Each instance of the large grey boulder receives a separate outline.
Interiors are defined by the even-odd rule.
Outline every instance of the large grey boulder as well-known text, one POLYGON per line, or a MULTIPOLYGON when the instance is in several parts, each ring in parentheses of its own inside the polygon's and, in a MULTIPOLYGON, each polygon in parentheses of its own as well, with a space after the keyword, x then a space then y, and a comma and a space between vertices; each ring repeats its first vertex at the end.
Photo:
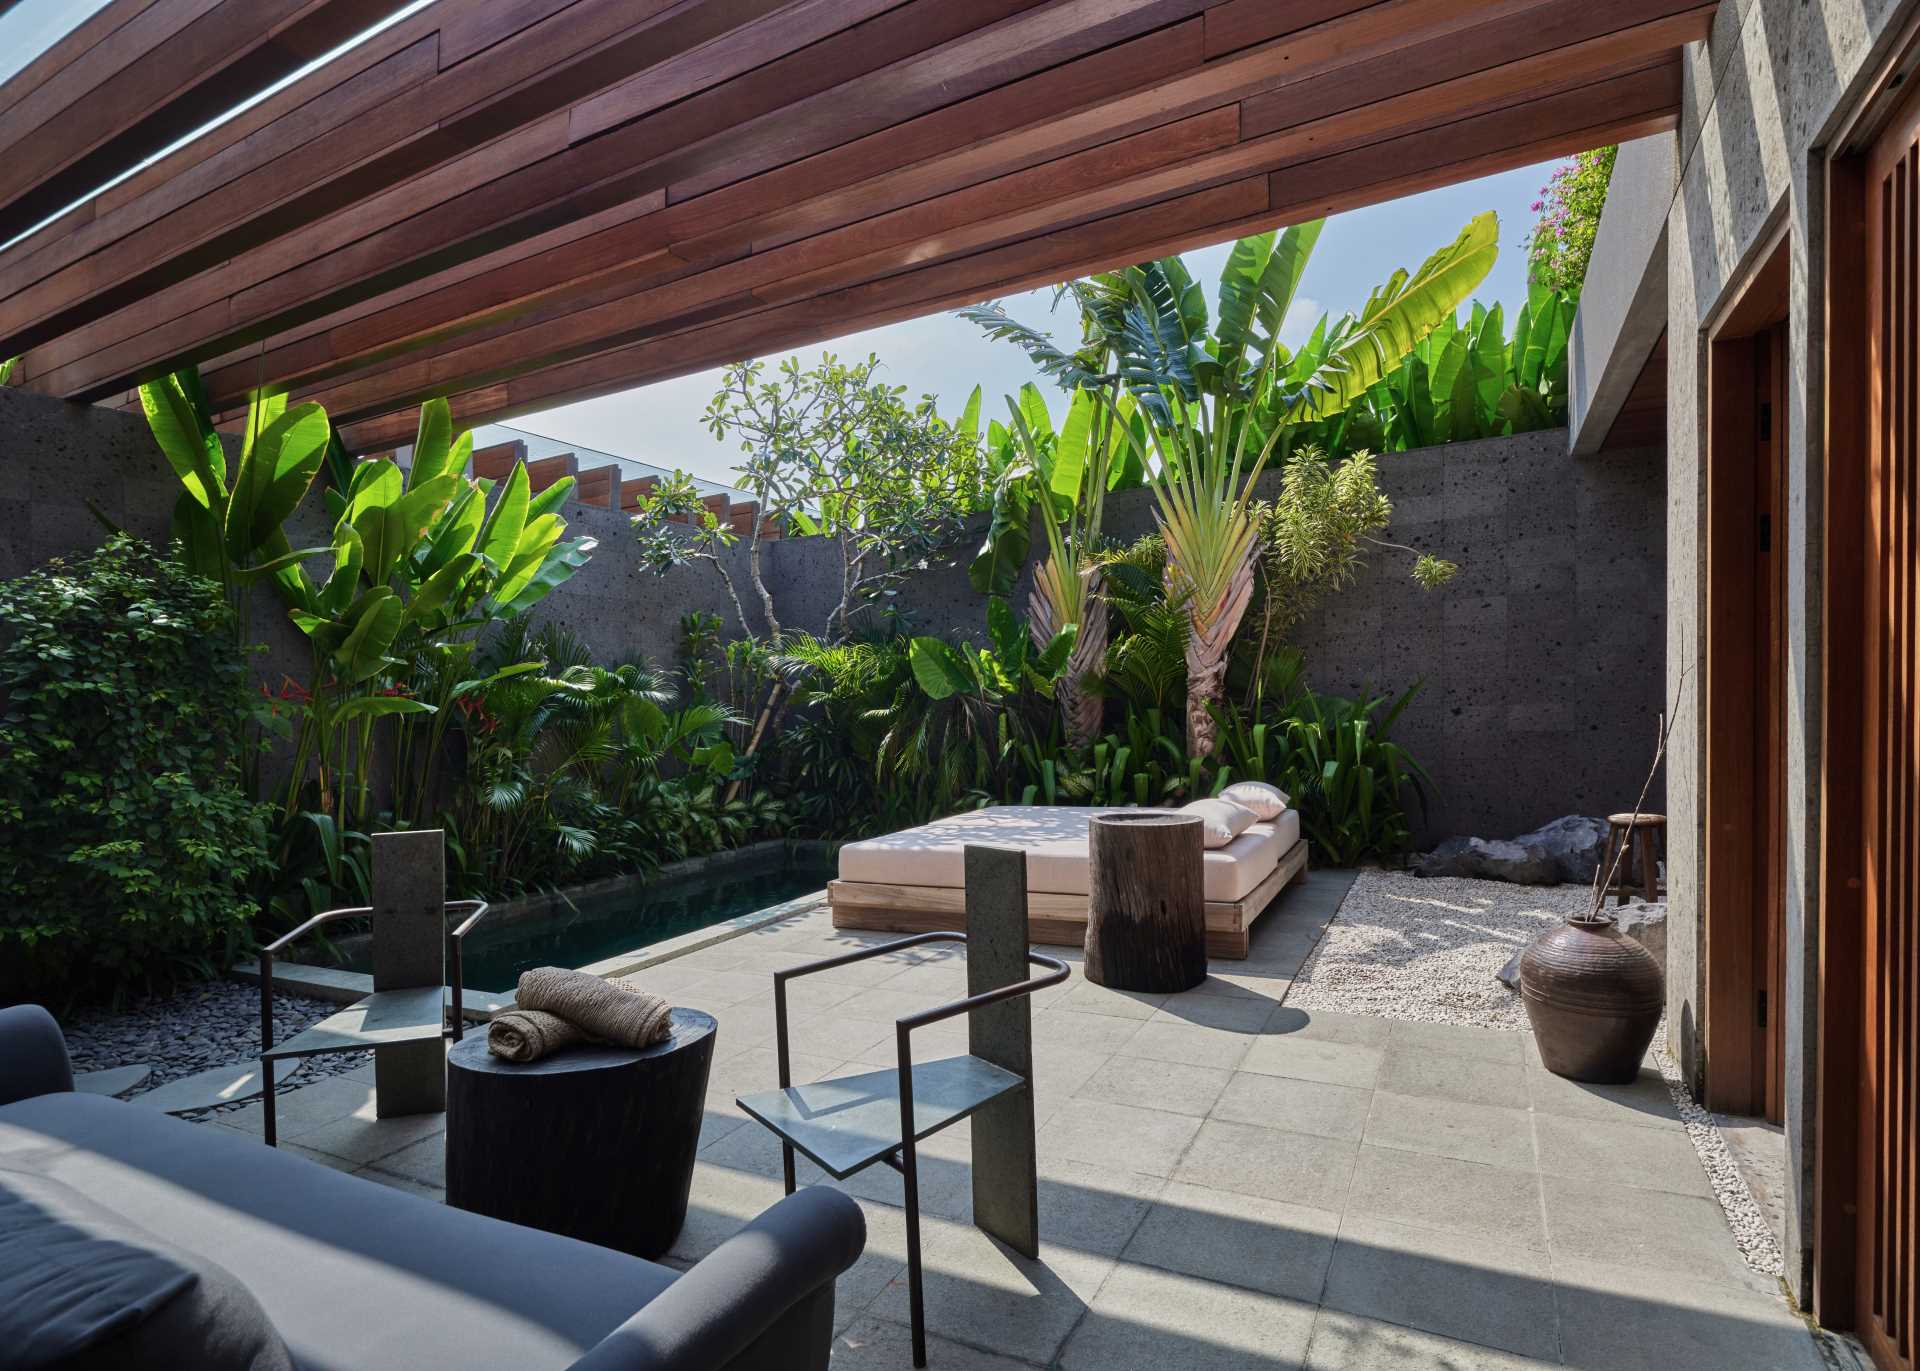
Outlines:
POLYGON ((1555 820, 1512 841, 1524 847, 1541 849, 1553 859, 1561 881, 1590 885, 1606 851, 1609 829, 1605 820, 1590 816, 1570 815, 1555 820))
POLYGON ((1544 848, 1509 841, 1474 838, 1458 838, 1444 841, 1432 852, 1416 860, 1412 869, 1415 875, 1426 877, 1448 876, 1498 880, 1521 884, 1556 885, 1561 879, 1558 861, 1544 848))

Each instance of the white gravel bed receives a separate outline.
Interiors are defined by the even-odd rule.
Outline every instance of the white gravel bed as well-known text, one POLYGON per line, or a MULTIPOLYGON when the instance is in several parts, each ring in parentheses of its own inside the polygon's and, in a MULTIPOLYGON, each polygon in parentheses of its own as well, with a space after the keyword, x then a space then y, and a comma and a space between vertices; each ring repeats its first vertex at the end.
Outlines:
MULTIPOLYGON (((1496 981, 1494 973, 1543 929, 1587 907, 1591 894, 1585 886, 1531 887, 1464 878, 1427 878, 1370 868, 1362 870, 1322 938, 1298 974, 1285 1000, 1289 1006, 1418 1022, 1445 1023, 1521 1031, 1528 1027, 1521 997, 1496 981)), ((1655 1057, 1741 1253, 1755 1272, 1777 1278, 1784 1268, 1779 1244, 1718 1128, 1714 1115, 1693 1100, 1667 1047, 1664 1021, 1653 1044, 1655 1057)))
POLYGON ((1653 1043, 1655 1059, 1723 1211, 1735 1241, 1751 1270, 1778 1279, 1784 1272, 1783 1256, 1774 1232, 1754 1196, 1718 1127, 1715 1115, 1696 1101, 1687 1089, 1679 1065, 1669 1052, 1664 1019, 1653 1043))
POLYGON ((1499 1029, 1525 1029, 1526 1019, 1519 997, 1494 980, 1495 973, 1541 930, 1587 906, 1589 891, 1579 886, 1533 887, 1464 878, 1428 878, 1370 868, 1362 870, 1318 945, 1296 977, 1286 1003, 1299 1007, 1421 1022, 1464 1024, 1499 1029))
MULTIPOLYGON (((61 1017, 75 1073, 146 1062, 153 1074, 138 1088, 143 1091, 204 1070, 247 1059, 259 1053, 260 994, 258 986, 223 980, 199 983, 119 1006, 81 1009, 61 1017)), ((275 991, 275 1040, 283 1041, 341 1007, 327 1001, 275 991)), ((310 1084, 321 1077, 345 1073, 371 1059, 371 1053, 351 1052, 308 1058, 304 1069, 279 1083, 276 1094, 310 1084)))

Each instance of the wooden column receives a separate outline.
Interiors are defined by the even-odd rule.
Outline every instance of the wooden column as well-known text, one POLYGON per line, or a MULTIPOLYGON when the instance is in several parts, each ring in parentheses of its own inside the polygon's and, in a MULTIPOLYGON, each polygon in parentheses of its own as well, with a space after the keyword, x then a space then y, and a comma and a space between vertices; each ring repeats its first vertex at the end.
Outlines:
POLYGON ((1097 815, 1090 820, 1090 893, 1084 969, 1088 981, 1115 989, 1162 993, 1185 991, 1203 982, 1207 975, 1202 822, 1198 817, 1169 813, 1141 812, 1097 815))

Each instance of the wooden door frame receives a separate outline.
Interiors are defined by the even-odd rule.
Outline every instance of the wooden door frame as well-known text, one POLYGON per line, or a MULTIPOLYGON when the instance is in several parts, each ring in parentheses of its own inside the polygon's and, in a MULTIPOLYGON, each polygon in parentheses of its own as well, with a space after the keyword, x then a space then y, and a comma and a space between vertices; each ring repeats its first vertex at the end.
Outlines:
POLYGON ((1884 57, 1863 74, 1855 97, 1818 141, 1810 182, 1816 191, 1824 250, 1809 263, 1819 277, 1810 283, 1809 387, 1819 411, 1808 431, 1818 434, 1818 495, 1821 502, 1819 673, 1818 857, 1815 965, 1815 1096, 1813 1109, 1812 1286, 1814 1315, 1822 1324, 1842 1329, 1855 1327, 1860 1243, 1857 1203, 1860 1183, 1862 1108, 1860 1053, 1865 1033, 1865 792, 1859 761, 1866 745, 1869 474, 1868 449, 1872 398, 1867 326, 1867 153, 1914 91, 1913 77, 1920 72, 1920 15, 1886 45, 1884 57))
POLYGON ((1705 769, 1701 907, 1703 996, 1700 1028, 1706 1104, 1717 1112, 1784 1117, 1780 976, 1783 965, 1786 819, 1782 754, 1785 699, 1784 632, 1787 616, 1785 549, 1786 352, 1781 331, 1789 316, 1790 251, 1784 220, 1767 238, 1706 333, 1707 411, 1703 641, 1705 769), (1757 426, 1761 403, 1770 403, 1770 430, 1764 436, 1757 426), (1771 551, 1761 548, 1763 521, 1770 527, 1771 551))

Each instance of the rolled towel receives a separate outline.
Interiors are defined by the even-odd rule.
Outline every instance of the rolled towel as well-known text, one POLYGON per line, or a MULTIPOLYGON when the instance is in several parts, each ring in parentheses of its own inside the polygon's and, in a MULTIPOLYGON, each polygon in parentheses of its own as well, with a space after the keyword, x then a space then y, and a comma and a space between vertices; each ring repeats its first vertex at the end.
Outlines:
POLYGON ((557 1015, 541 1010, 516 1009, 498 1014, 488 1026, 487 1045, 490 1053, 511 1062, 524 1064, 536 1062, 563 1048, 587 1041, 588 1037, 585 1031, 557 1015))
POLYGON ((518 984, 516 1003, 519 1010, 542 1010, 562 1018, 596 1040, 634 1048, 647 1047, 669 1035, 671 1008, 663 998, 628 982, 608 980, 579 971, 548 967, 523 971, 518 984))

